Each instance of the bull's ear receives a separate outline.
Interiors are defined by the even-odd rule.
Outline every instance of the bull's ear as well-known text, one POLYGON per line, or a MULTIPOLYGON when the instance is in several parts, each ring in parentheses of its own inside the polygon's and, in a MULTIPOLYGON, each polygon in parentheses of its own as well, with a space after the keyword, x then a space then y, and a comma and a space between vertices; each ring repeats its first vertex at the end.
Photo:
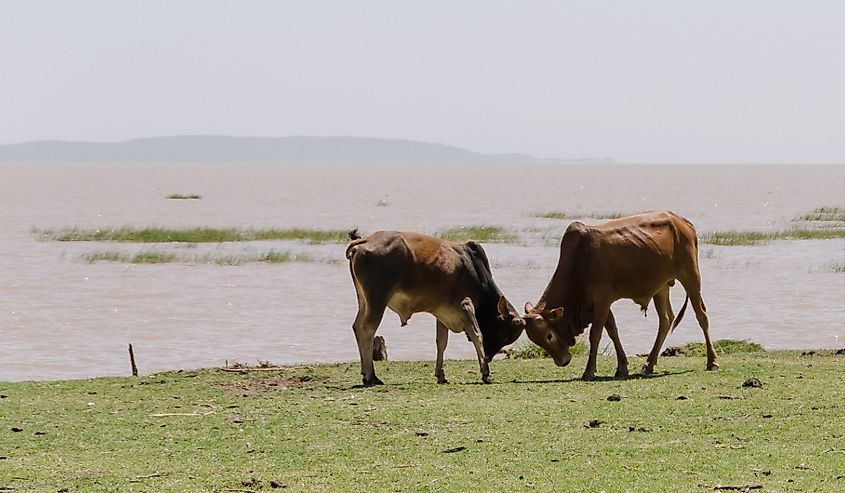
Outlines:
POLYGON ((509 308, 507 300, 504 296, 500 296, 499 300, 497 304, 497 309, 499 313, 502 317, 506 319, 513 316, 509 308))
POLYGON ((534 306, 529 302, 526 302, 524 306, 525 314, 529 314, 530 313, 534 310, 534 306))
POLYGON ((546 312, 546 317, 550 322, 554 322, 560 319, 563 315, 563 311, 562 307, 557 307, 546 312))

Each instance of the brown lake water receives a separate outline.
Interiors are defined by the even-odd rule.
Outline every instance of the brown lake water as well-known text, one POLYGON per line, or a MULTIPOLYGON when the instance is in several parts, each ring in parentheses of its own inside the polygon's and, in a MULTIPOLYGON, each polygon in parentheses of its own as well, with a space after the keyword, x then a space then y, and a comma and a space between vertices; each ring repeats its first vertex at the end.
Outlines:
MULTIPOLYGON (((358 226, 364 234, 381 229, 431 231, 468 225, 497 225, 516 231, 522 239, 518 244, 485 244, 497 283, 516 307, 537 299, 554 270, 558 253, 556 243, 570 221, 532 217, 537 212, 597 213, 672 209, 696 223, 699 233, 730 229, 777 229, 790 227, 795 217, 820 206, 845 206, 845 166, 681 165, 452 166, 298 166, 271 164, 0 163, 0 362, 0 380, 53 379, 129 374, 127 343, 133 343, 141 372, 223 365, 225 361, 289 363, 357 361, 357 350, 350 326, 356 312, 356 299, 343 253, 346 244, 312 244, 279 241, 188 245, 148 245, 40 241, 32 229, 137 226, 349 229, 358 226), (102 251, 136 252, 155 248, 193 258, 254 255, 274 249, 306 254, 321 262, 226 266, 200 262, 156 264, 86 263, 82 255, 102 251), (202 200, 167 200, 170 193, 199 194, 202 200)), ((750 339, 770 348, 845 347, 845 273, 831 273, 832 263, 845 264, 845 240, 785 241, 750 247, 700 246, 703 289, 714 338, 750 339)), ((429 360, 435 358, 434 318, 419 313, 403 328, 394 313, 388 311, 380 329, 392 360, 429 360)), ((657 317, 643 318, 637 306, 624 299, 613 306, 627 353, 647 352, 656 336, 657 317)), ((694 317, 688 317, 667 340, 667 345, 703 340, 694 317)), ((451 336, 447 358, 474 358, 474 350, 463 336, 451 336)), ((675 288, 672 297, 676 310, 683 301, 683 289, 675 288)))

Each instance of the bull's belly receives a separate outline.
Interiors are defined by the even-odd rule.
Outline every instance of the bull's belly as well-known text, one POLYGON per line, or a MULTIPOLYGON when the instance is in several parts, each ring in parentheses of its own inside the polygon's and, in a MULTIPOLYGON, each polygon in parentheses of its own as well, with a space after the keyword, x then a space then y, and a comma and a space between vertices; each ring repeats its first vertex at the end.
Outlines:
POLYGON ((644 286, 639 289, 620 292, 618 292, 616 298, 619 299, 629 299, 633 301, 644 309, 645 309, 657 293, 664 289, 667 285, 672 286, 675 284, 673 279, 669 279, 669 280, 657 282, 650 285, 644 286))
POLYGON ((399 316, 402 326, 406 325, 413 314, 420 311, 416 305, 415 300, 410 296, 402 292, 395 292, 388 301, 387 306, 399 316))
POLYGON ((397 292, 393 294, 388 302, 388 307, 399 316, 402 326, 406 325, 413 314, 423 312, 432 314, 439 321, 452 331, 458 333, 464 331, 462 315, 460 308, 445 306, 430 306, 419 303, 415 297, 403 292, 397 292))

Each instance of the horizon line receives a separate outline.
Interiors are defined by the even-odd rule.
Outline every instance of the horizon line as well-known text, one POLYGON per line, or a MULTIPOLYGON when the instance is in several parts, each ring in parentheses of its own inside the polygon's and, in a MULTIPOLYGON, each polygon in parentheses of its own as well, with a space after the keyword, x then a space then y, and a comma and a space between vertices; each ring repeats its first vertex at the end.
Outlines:
MULTIPOLYGON (((480 154, 495 156, 500 155, 524 155, 544 161, 612 160, 612 163, 590 163, 560 162, 528 163, 542 166, 551 165, 668 165, 700 166, 715 165, 740 165, 744 166, 755 165, 800 166, 802 165, 829 166, 845 165, 845 159, 836 161, 695 161, 639 160, 633 161, 621 160, 608 156, 600 157, 596 156, 563 158, 555 158, 539 157, 532 153, 521 151, 509 151, 495 152, 479 151, 453 144, 402 137, 378 137, 354 135, 312 135, 294 134, 282 136, 254 135, 242 135, 207 133, 197 133, 195 134, 172 134, 125 138, 121 140, 80 140, 44 138, 24 141, 0 143, 0 147, 29 144, 52 142, 90 144, 119 144, 139 140, 163 138, 198 137, 258 139, 315 138, 335 138, 366 139, 390 141, 401 141, 445 146, 480 154)), ((66 162, 62 160, 46 161, 33 161, 3 161, 8 162, 66 162)), ((118 162, 140 162, 138 161, 114 161, 118 162)), ((270 163, 275 161, 266 161, 270 163)))

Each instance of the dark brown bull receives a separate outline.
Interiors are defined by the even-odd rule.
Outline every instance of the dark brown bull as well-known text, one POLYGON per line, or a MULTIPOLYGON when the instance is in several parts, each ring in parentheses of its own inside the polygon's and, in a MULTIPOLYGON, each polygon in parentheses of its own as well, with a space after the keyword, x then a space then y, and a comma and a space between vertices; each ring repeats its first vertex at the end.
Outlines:
POLYGON ((618 357, 617 376, 627 376, 627 363, 610 306, 614 301, 624 298, 631 299, 645 310, 652 299, 659 318, 659 330, 654 345, 642 370, 644 374, 651 374, 667 334, 677 326, 683 316, 687 302, 691 302, 706 342, 708 371, 717 369, 716 354, 709 336, 709 324, 705 305, 702 299, 696 230, 690 221, 671 212, 652 212, 611 221, 592 227, 574 221, 567 229, 561 241, 559 262, 554 274, 536 307, 526 302, 526 330, 530 339, 548 351, 558 366, 565 366, 572 358, 568 348, 575 344, 575 338, 590 324, 590 357, 582 379, 591 380, 595 375, 597 351, 604 326, 613 341, 618 357), (675 323, 668 291, 676 279, 682 284, 688 295, 675 323))
POLYGON ((447 383, 443 369, 443 354, 446 348, 449 330, 456 333, 464 332, 475 347, 484 383, 490 383, 488 362, 503 347, 514 342, 522 332, 525 322, 502 294, 493 279, 486 254, 480 244, 473 241, 455 243, 412 232, 376 232, 363 239, 353 230, 346 252, 358 300, 358 311, 353 326, 360 354, 363 382, 365 386, 383 384, 375 374, 373 363, 373 341, 386 307, 397 313, 403 326, 414 313, 425 312, 435 315, 437 356, 435 372, 438 383, 447 383))

